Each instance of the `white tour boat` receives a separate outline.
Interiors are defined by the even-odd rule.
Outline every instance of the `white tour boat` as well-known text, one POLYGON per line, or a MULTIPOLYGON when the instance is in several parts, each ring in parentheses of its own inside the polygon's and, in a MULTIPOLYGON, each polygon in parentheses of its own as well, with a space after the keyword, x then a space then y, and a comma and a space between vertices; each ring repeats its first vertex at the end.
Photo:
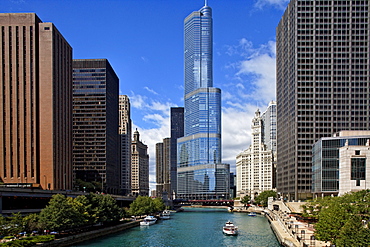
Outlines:
POLYGON ((170 219, 170 214, 172 213, 168 210, 164 210, 161 215, 161 219, 170 219))
POLYGON ((140 225, 145 226, 147 226, 155 224, 157 220, 158 219, 153 216, 148 216, 146 217, 145 217, 143 221, 140 222, 140 225))
POLYGON ((227 221, 223 227, 223 233, 227 235, 234 235, 234 236, 238 234, 238 227, 234 225, 231 221, 227 221))

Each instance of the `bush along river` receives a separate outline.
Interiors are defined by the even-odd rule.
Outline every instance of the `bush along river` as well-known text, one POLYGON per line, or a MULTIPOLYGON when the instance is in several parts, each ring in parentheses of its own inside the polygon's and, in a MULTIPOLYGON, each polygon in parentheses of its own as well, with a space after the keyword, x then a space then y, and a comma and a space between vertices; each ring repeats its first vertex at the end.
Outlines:
POLYGON ((200 246, 205 247, 211 246, 250 247, 276 247, 280 245, 271 229, 268 221, 264 216, 258 215, 252 218, 245 213, 230 213, 225 209, 191 208, 186 207, 184 211, 171 214, 171 219, 167 220, 158 220, 156 224, 149 226, 142 226, 131 228, 115 234, 85 242, 73 246, 86 247, 112 247, 127 246, 134 247, 139 246, 154 247, 196 247, 200 246), (232 221, 239 229, 239 234, 236 236, 228 236, 223 234, 222 227, 228 220, 232 221))

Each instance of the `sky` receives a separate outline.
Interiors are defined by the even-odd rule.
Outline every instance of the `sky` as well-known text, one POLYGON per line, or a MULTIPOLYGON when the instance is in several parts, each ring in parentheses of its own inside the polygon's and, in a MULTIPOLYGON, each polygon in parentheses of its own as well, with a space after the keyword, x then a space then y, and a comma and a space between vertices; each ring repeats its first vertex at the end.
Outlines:
MULTIPOLYGON (((133 123, 133 129, 139 131, 141 141, 147 145, 150 159, 150 188, 155 190, 155 144, 170 136, 170 107, 184 106, 184 96, 183 21, 192 11, 197 11, 206 3, 202 0, 0 0, 0 13, 36 13, 43 22, 52 22, 72 47, 74 59, 95 59, 104 58, 108 59, 120 80, 119 93, 129 96, 131 104, 131 116, 133 123)), ((214 79, 213 86, 222 89, 222 162, 231 164, 231 172, 235 172, 236 155, 249 147, 251 139, 251 121, 257 109, 264 113, 270 101, 275 100, 275 40, 276 28, 289 0, 208 0, 207 4, 213 9, 213 73, 214 79)))

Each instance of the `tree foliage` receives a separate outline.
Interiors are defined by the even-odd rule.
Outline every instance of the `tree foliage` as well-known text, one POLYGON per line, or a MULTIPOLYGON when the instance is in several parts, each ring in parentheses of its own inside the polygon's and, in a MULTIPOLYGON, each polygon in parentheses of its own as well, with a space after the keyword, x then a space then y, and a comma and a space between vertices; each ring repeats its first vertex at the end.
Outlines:
POLYGON ((67 198, 63 195, 59 194, 55 194, 49 202, 48 206, 41 211, 40 216, 40 223, 44 229, 48 229, 54 231, 64 230, 73 228, 79 226, 81 223, 81 216, 74 206, 72 198, 67 198))
POLYGON ((48 206, 41 211, 39 220, 42 227, 45 229, 56 231, 71 229, 83 226, 90 225, 97 223, 102 223, 118 221, 122 218, 123 210, 117 205, 115 200, 109 195, 95 194, 91 193, 87 195, 81 195, 74 199, 69 197, 67 198, 63 195, 54 195, 50 201, 48 206))
POLYGON ((250 203, 251 197, 248 195, 244 196, 243 198, 241 198, 240 202, 245 205, 246 204, 250 203))
POLYGON ((303 209, 305 211, 304 216, 310 216, 319 219, 315 226, 315 234, 316 238, 322 241, 328 241, 337 246, 370 246, 370 231, 369 227, 370 213, 370 190, 364 190, 358 192, 348 193, 340 197, 330 197, 320 198, 313 201, 304 206, 303 209))
POLYGON ((163 203, 162 199, 159 198, 153 199, 147 196, 138 196, 130 205, 129 213, 134 216, 147 215, 157 212, 162 211, 165 207, 164 203, 163 203))
POLYGON ((261 205, 265 207, 267 207, 268 202, 268 198, 270 197, 274 197, 274 199, 277 195, 278 194, 274 191, 270 190, 266 191, 264 191, 259 194, 255 199, 256 204, 261 205))

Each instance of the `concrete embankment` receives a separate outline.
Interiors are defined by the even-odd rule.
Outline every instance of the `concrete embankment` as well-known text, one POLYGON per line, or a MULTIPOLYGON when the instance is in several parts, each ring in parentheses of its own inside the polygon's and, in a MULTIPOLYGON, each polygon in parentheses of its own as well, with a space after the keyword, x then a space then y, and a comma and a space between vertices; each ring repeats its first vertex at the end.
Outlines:
POLYGON ((140 225, 139 221, 133 221, 131 222, 125 223, 97 230, 82 233, 70 236, 63 238, 57 239, 51 242, 40 244, 36 245, 38 246, 57 247, 62 247, 69 246, 86 241, 96 238, 111 234, 127 229, 138 226, 140 225))

